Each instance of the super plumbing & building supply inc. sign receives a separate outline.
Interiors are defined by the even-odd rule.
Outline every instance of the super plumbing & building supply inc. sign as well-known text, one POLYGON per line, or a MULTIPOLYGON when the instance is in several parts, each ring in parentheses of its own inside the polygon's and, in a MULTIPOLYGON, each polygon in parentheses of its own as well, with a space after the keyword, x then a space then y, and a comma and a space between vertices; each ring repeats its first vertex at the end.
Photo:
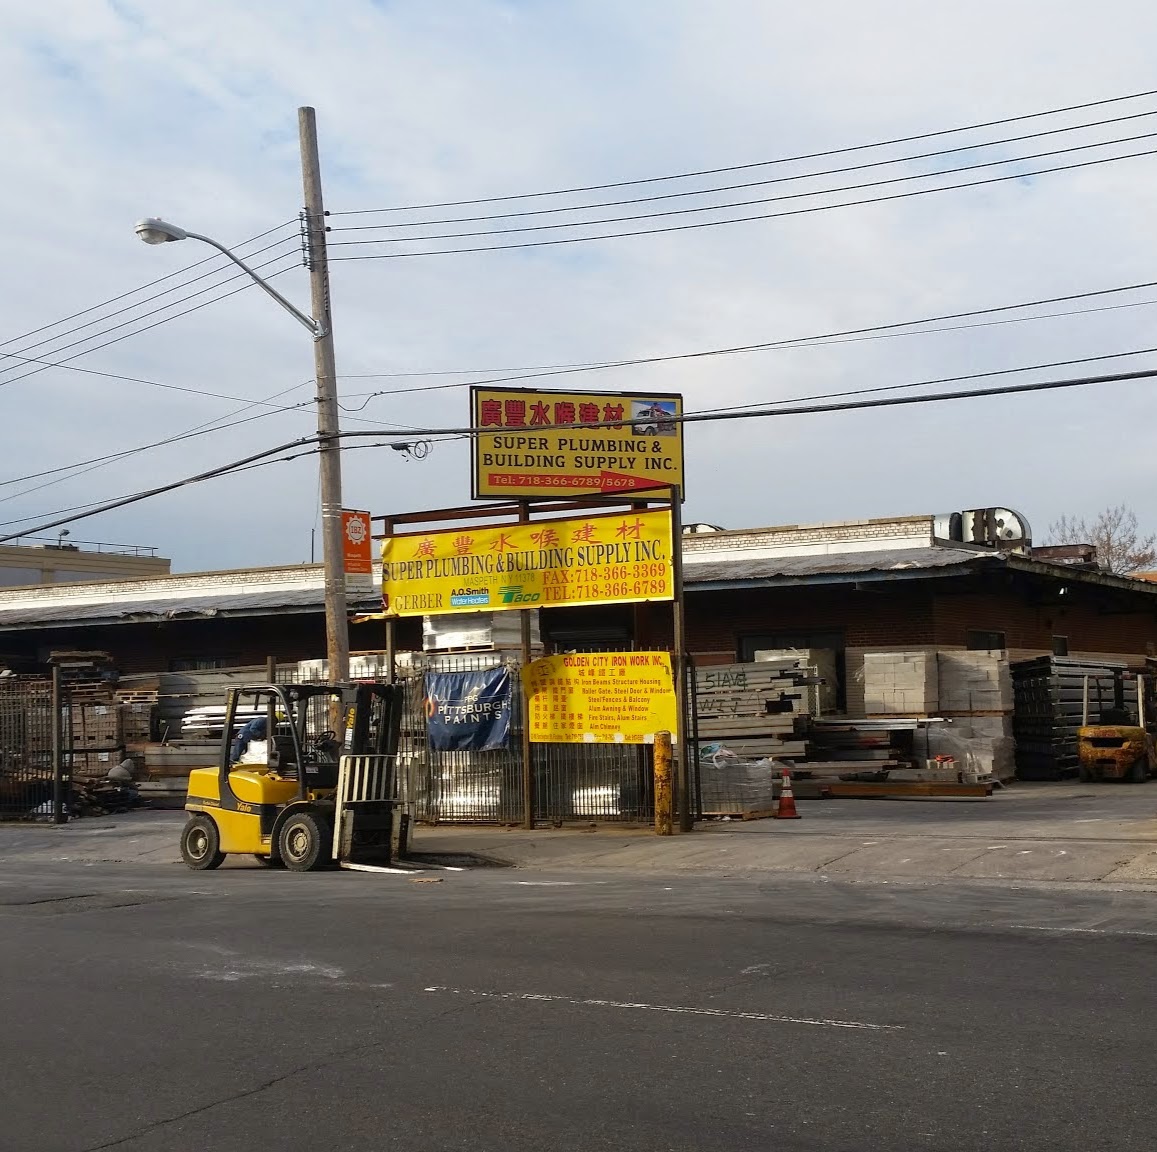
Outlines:
POLYGON ((671 510, 664 508, 481 528, 457 529, 387 538, 383 544, 382 585, 383 609, 388 616, 402 616, 674 599, 671 510))

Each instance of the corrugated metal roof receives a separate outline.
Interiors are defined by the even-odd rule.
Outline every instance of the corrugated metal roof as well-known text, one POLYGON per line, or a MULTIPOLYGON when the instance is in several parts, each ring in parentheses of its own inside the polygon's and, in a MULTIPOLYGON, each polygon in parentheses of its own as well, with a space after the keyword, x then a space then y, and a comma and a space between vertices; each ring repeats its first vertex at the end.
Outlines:
MULTIPOLYGON (((262 592, 233 592, 133 601, 127 600, 20 607, 12 609, 0 608, 0 631, 26 627, 59 624, 84 626, 111 623, 158 622, 180 619, 204 619, 240 615, 258 615, 280 612, 296 613, 322 610, 324 606, 324 589, 318 586, 262 592)), ((350 599, 350 609, 365 609, 376 605, 375 597, 350 599)))
POLYGON ((747 582, 755 584, 801 581, 824 576, 851 576, 874 573, 915 573, 961 566, 1001 563, 1004 559, 994 553, 936 546, 916 549, 881 550, 813 555, 730 559, 684 563, 684 581, 689 590, 697 587, 721 585, 735 586, 747 582))

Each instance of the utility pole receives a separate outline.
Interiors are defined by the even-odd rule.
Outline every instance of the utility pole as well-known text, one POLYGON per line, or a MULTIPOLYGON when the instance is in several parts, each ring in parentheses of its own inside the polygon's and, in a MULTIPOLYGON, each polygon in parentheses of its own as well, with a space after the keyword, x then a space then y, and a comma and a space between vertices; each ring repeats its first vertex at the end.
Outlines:
POLYGON ((302 106, 299 110, 299 132, 311 290, 312 315, 321 327, 314 341, 322 523, 328 675, 331 684, 349 679, 349 642, 342 539, 342 503, 339 412, 333 338, 324 208, 317 140, 315 109, 302 106))

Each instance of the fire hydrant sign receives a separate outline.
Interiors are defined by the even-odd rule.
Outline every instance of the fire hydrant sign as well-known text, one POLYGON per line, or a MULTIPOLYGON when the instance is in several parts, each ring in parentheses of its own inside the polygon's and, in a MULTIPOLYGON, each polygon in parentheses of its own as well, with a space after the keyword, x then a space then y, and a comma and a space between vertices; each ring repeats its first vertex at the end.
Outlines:
POLYGON ((676 701, 669 653, 662 652, 601 652, 558 655, 536 660, 522 668, 522 680, 528 703, 531 742, 547 743, 653 743, 656 732, 667 731, 677 740, 676 701))
POLYGON ((575 393, 517 389, 495 389, 482 386, 471 390, 473 439, 473 497, 525 498, 628 493, 683 485, 682 423, 673 419, 682 415, 682 397, 676 394, 632 393, 575 393))
POLYGON ((665 508, 479 528, 469 527, 385 538, 382 550, 382 593, 384 614, 396 617, 674 599, 671 509, 665 508))

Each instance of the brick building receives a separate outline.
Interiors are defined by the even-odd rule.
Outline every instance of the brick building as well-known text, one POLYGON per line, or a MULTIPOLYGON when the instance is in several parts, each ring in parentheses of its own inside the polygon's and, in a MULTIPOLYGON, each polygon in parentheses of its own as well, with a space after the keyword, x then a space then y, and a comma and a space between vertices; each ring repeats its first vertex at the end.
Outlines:
MULTIPOLYGON (((1137 664, 1157 652, 1157 584, 1109 575, 1084 565, 1038 559, 1025 541, 970 545, 943 537, 943 523, 932 515, 738 531, 710 531, 683 536, 688 649, 700 664, 751 659, 756 651, 797 647, 836 652, 839 706, 857 709, 857 675, 865 651, 928 649, 1006 649, 1011 658, 1041 654, 1124 657, 1137 664)), ((52 649, 104 650, 125 673, 261 665, 269 655, 287 663, 324 655, 323 581, 320 565, 295 566, 29 588, 0 588, 0 657, 19 668, 41 663, 52 649)), ((670 609, 656 605, 542 611, 542 637, 551 648, 670 644, 670 609)), ((382 624, 373 622, 352 626, 351 649, 379 651, 384 643, 382 624)), ((399 623, 398 650, 422 648, 421 620, 399 623)), ((372 600, 351 607, 372 610, 372 600)))

